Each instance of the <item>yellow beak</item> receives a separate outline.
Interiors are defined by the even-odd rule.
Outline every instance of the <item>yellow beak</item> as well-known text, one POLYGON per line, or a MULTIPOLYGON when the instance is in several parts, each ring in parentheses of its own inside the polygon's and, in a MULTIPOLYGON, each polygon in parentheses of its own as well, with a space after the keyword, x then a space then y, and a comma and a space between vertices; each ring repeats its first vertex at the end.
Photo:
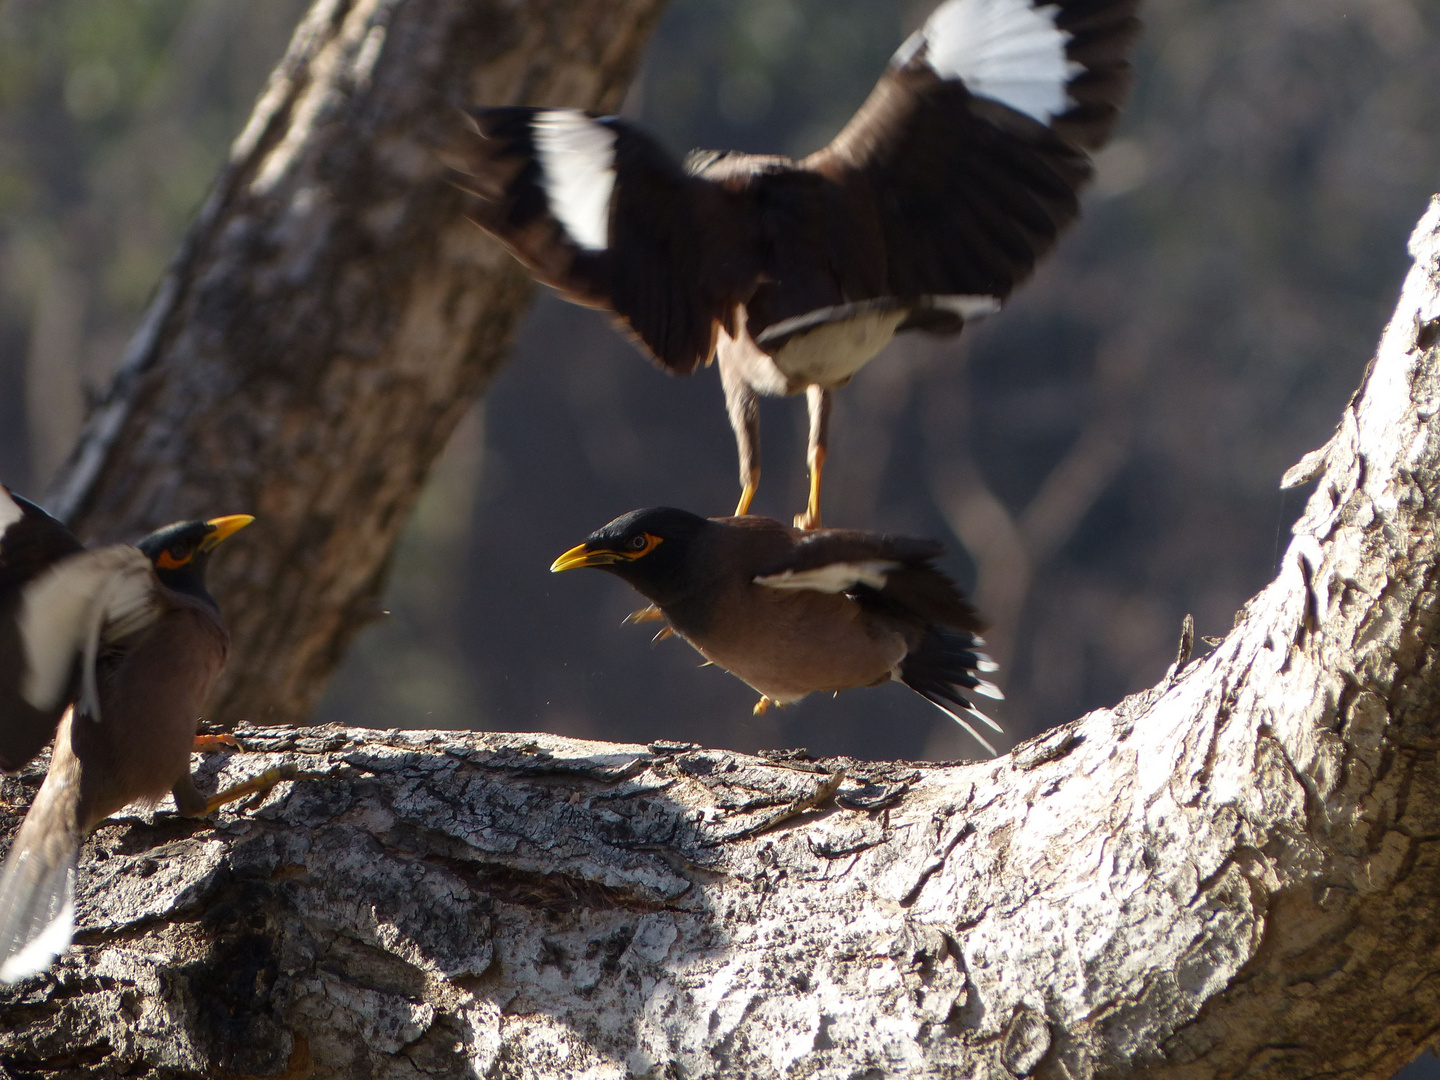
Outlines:
POLYGON ((214 531, 207 535, 201 544, 201 550, 209 551, 232 535, 250 524, 255 520, 253 516, 244 514, 239 514, 210 519, 207 523, 214 531))
POLYGON ((618 561, 621 557, 618 553, 604 550, 589 550, 586 544, 582 543, 564 553, 551 564, 551 572, 559 572, 578 568, 608 565, 618 561))

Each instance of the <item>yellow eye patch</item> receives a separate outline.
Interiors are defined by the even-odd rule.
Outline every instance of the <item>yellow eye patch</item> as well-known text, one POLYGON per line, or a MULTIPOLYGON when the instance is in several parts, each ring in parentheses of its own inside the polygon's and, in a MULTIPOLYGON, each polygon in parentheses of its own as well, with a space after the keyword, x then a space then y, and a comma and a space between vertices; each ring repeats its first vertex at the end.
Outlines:
POLYGON ((663 538, 647 532, 643 534, 645 542, 643 547, 632 550, 628 549, 620 553, 626 559, 637 560, 647 555, 661 543, 663 538))

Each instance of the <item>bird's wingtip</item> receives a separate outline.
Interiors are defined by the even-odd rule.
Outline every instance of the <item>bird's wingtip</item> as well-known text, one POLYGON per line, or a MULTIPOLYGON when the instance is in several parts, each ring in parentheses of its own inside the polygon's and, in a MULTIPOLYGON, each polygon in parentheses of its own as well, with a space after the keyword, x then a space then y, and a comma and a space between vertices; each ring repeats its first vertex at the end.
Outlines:
POLYGON ((71 850, 55 864, 37 867, 38 857, 32 849, 12 855, 7 861, 0 884, 0 959, 0 983, 10 985, 44 971, 69 945, 73 937, 75 913, 74 902, 75 866, 78 851, 71 850))
POLYGON ((20 949, 0 964, 0 982, 10 985, 45 971, 70 944, 74 934, 74 900, 67 902, 51 921, 43 927, 41 931, 20 949))

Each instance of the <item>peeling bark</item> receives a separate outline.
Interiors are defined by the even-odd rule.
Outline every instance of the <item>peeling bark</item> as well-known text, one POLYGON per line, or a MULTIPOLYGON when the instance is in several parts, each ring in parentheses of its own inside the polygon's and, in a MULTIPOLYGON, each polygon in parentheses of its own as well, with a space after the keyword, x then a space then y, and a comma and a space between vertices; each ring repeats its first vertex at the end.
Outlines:
MULTIPOLYGON (((289 760, 306 772, 251 813, 198 824, 167 813, 109 821, 85 849, 78 944, 53 972, 0 995, 0 1064, 13 1075, 103 1076, 856 1077, 1388 1077, 1440 1031, 1440 782, 1436 773, 1436 501, 1440 435, 1440 199, 1411 241, 1416 263, 1372 367, 1331 442, 1287 478, 1319 480, 1276 580, 1246 606, 1233 632, 1205 658, 1179 663, 1160 685, 1028 742, 997 761, 945 766, 746 756, 682 745, 618 746, 544 736, 258 728, 240 732, 250 751, 210 760, 216 784, 289 760)), ((11 829, 40 774, 5 781, 11 829)))
POLYGON ((87 539, 131 539, 169 521, 243 511, 259 516, 265 542, 237 545, 211 572, 235 639, 216 712, 274 724, 306 718, 349 641, 378 611, 387 560, 430 466, 455 426, 504 360, 532 292, 528 275, 463 216, 463 195, 450 186, 435 151, 447 138, 457 107, 473 103, 558 104, 605 109, 617 108, 664 0, 317 0, 299 28, 134 337, 108 396, 92 417, 46 501, 87 539))

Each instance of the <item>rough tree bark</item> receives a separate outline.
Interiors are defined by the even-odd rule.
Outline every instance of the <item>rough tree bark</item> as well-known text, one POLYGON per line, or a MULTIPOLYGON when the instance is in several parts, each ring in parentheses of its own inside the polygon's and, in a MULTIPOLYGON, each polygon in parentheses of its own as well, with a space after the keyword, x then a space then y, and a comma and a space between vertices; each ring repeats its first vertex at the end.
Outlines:
POLYGON ((462 195, 449 185, 435 153, 465 103, 555 104, 617 108, 664 0, 317 0, 297 32, 129 347, 116 380, 47 498, 88 539, 130 539, 170 520, 252 511, 263 520, 264 542, 240 546, 215 568, 214 587, 228 614, 235 644, 217 714, 293 723, 308 714, 349 640, 377 611, 388 557, 431 464, 452 430, 505 358, 531 294, 529 281, 509 257, 464 219, 462 195))
MULTIPOLYGON (((1319 479, 1276 580, 1245 607, 1233 632, 1204 659, 1178 663, 1158 686, 1030 741, 998 761, 941 767, 742 756, 681 745, 614 746, 545 736, 245 729, 253 751, 212 760, 227 781, 284 759, 307 771, 252 814, 198 824, 163 813, 110 821, 85 849, 78 944, 54 972, 0 995, 0 1066, 19 1076, 867 1077, 1386 1077, 1440 1033, 1440 674, 1437 670, 1436 490, 1440 475, 1440 197, 1411 241, 1416 262, 1372 366, 1332 440, 1290 472, 1289 483, 1319 479)), ((6 790, 29 795, 39 778, 34 770, 6 790)))

